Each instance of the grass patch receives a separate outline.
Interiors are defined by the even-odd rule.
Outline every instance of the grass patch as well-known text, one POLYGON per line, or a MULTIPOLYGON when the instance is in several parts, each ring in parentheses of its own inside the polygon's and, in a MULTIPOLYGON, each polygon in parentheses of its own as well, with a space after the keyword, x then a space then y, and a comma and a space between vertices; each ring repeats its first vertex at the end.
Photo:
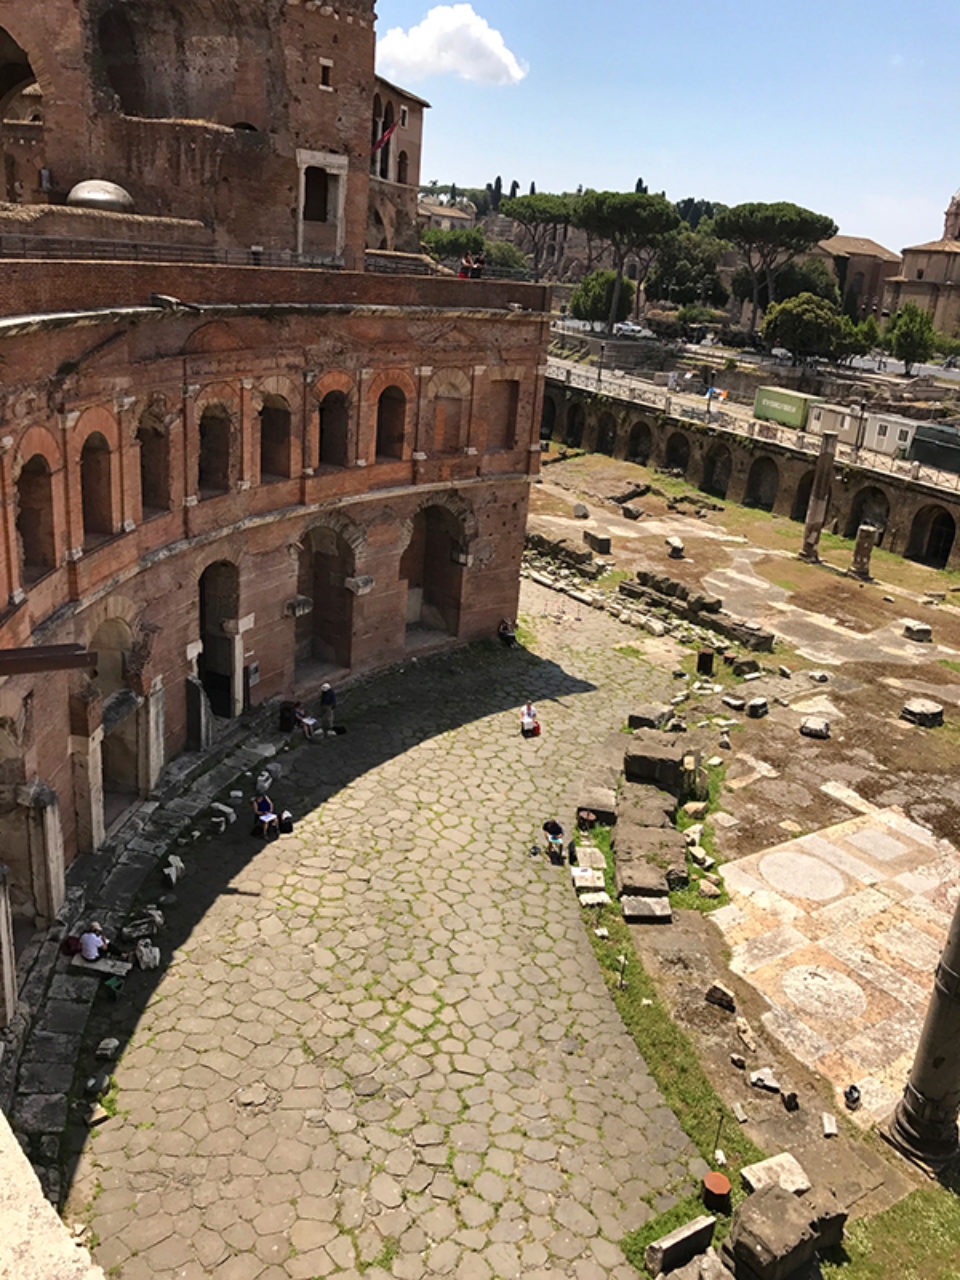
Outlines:
POLYGON ((532 648, 536 641, 536 633, 529 619, 525 616, 517 619, 515 626, 515 633, 518 644, 527 649, 532 648))
MULTIPOLYGON (((742 1197, 738 1174, 743 1165, 765 1158, 765 1153, 750 1140, 710 1082, 688 1037, 675 1023, 636 954, 629 928, 620 915, 616 902, 609 829, 597 827, 592 836, 606 858, 606 888, 615 902, 601 909, 596 922, 607 928, 609 938, 597 938, 591 923, 589 935, 606 982, 625 1027, 634 1040, 666 1102, 702 1157, 712 1165, 719 1120, 723 1116, 722 1146, 727 1158, 727 1171, 732 1181, 734 1206, 742 1197), (620 956, 626 956, 625 987, 619 988, 620 956)), ((649 1242, 672 1228, 671 1215, 680 1214, 683 1222, 700 1211, 685 1203, 650 1221, 644 1228, 627 1236, 621 1246, 630 1258, 638 1257, 649 1242)), ((718 1223, 718 1239, 726 1233, 723 1218, 718 1223)))
POLYGON ((111 1075, 109 1078, 109 1087, 106 1093, 101 1099, 101 1105, 108 1116, 114 1118, 118 1113, 119 1084, 115 1076, 111 1075))
POLYGON ((628 644, 615 646, 615 652, 624 656, 630 658, 640 661, 647 661, 646 655, 641 649, 636 646, 628 644))
POLYGON ((939 659, 939 664, 948 669, 955 672, 960 672, 960 661, 945 659, 939 659))
POLYGON ((388 1237, 380 1251, 372 1260, 359 1262, 358 1270, 363 1273, 374 1267, 390 1271, 399 1249, 398 1241, 392 1237, 388 1237))
POLYGON ((615 593, 620 582, 631 579, 633 575, 630 570, 622 569, 612 569, 597 579, 593 585, 604 591, 615 593))
POLYGON ((933 1184, 915 1191, 897 1204, 873 1217, 848 1223, 844 1245, 832 1259, 821 1264, 825 1280, 886 1280, 894 1276, 899 1280, 951 1280, 960 1273, 960 1174, 955 1172, 940 1185, 933 1184))

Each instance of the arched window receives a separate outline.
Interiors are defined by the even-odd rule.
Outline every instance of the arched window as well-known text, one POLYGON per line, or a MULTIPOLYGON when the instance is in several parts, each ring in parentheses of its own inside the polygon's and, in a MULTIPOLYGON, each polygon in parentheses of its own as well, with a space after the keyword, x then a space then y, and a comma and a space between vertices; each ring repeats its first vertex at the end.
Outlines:
POLYGON ((132 23, 120 5, 114 5, 101 14, 97 27, 99 50, 108 83, 116 96, 122 112, 129 116, 141 117, 148 114, 146 86, 132 23))
POLYGON ((20 112, 11 113, 11 107, 28 87, 36 83, 36 79, 26 52, 4 28, 0 27, 0 119, 23 118, 20 112))
POLYGON ((330 466, 343 467, 348 465, 348 400, 342 391, 332 391, 327 394, 319 405, 318 413, 319 423, 319 439, 318 460, 319 466, 330 466))
POLYGON ((382 101, 379 94, 374 96, 371 129, 371 154, 370 169, 373 176, 378 174, 380 155, 376 148, 382 132, 382 118, 383 112, 382 101))
POLYGON ((17 481, 17 509, 16 524, 22 552, 22 577, 24 585, 28 585, 56 567, 56 544, 53 515, 51 471, 46 460, 40 453, 31 457, 23 468, 17 481))
POLYGON ((376 440, 376 455, 378 459, 400 459, 403 455, 406 413, 406 398, 401 390, 394 385, 385 389, 379 397, 378 406, 376 440))
POLYGON ((140 472, 141 496, 144 518, 170 510, 169 438, 162 405, 150 405, 144 411, 138 424, 137 437, 140 447, 140 472))
POLYGON ((230 486, 230 446, 231 424, 229 412, 223 404, 207 405, 204 410, 199 425, 199 447, 198 486, 201 498, 208 498, 228 491, 230 486))
MULTIPOLYGON (((388 140, 379 148, 379 176, 383 179, 390 179, 390 161, 392 145, 392 141, 388 140)), ((392 102, 388 102, 385 109, 382 125, 381 137, 387 134, 394 124, 394 108, 392 102)))
POLYGON ((269 394, 264 396, 264 402, 259 414, 260 434, 260 483, 269 483, 288 478, 290 474, 291 413, 287 401, 280 395, 269 394))
POLYGON ((407 152, 405 150, 399 152, 397 160, 397 170, 396 181, 400 184, 407 185, 409 178, 409 161, 407 152))
POLYGON ((92 432, 85 442, 81 454, 81 494, 84 543, 85 547, 97 544, 114 533, 111 494, 111 460, 108 442, 100 432, 92 432))

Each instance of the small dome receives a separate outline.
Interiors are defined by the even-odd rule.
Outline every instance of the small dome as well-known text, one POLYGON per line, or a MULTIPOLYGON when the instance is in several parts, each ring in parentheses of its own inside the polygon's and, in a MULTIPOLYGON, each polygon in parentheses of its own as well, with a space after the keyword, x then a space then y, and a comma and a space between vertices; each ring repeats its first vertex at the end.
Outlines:
POLYGON ((132 212, 134 207, 133 199, 127 191, 115 183, 100 179, 90 179, 76 184, 67 195, 66 202, 69 206, 117 212, 132 212))

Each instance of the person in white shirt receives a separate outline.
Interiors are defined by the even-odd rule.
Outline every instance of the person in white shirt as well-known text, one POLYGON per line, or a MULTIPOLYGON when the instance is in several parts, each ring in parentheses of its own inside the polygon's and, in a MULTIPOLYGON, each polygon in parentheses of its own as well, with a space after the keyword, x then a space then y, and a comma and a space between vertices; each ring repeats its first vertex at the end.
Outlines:
POLYGON ((84 960, 93 962, 100 959, 107 951, 109 944, 103 934, 102 926, 97 922, 91 922, 86 931, 80 935, 80 952, 84 960))
POLYGON ((521 710, 521 731, 523 736, 527 738, 538 735, 540 730, 536 710, 533 704, 528 701, 521 710))

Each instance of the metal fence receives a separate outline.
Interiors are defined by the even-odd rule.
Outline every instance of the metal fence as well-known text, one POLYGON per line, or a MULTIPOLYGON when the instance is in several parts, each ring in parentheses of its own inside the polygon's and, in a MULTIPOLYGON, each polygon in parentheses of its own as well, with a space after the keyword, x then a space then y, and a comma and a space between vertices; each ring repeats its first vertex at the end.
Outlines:
MULTIPOLYGON (((567 386, 665 412, 679 419, 710 425, 731 435, 766 441, 817 457, 821 447, 821 436, 754 418, 748 409, 733 407, 717 410, 680 393, 671 392, 640 380, 549 358, 545 376, 567 386)), ((960 492, 960 475, 838 441, 835 460, 842 465, 852 465, 861 470, 899 478, 949 492, 960 492)))

